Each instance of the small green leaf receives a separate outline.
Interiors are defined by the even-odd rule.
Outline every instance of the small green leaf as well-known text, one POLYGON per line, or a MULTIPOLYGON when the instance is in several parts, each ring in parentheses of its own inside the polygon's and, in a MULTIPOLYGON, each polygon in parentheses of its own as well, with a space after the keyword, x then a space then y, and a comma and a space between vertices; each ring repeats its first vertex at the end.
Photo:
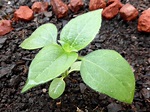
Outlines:
POLYGON ((70 21, 66 25, 62 30, 61 34, 60 35, 60 42, 65 50, 68 51, 78 51, 82 49, 88 45, 95 37, 99 30, 101 26, 101 20, 102 22, 101 15, 102 10, 100 9, 101 10, 92 11, 79 16, 75 18, 70 21))
POLYGON ((73 52, 65 52, 62 48, 62 47, 58 45, 50 44, 42 49, 36 56, 33 60, 29 68, 29 71, 28 78, 27 82, 22 91, 23 92, 24 92, 33 87, 40 84, 44 83, 53 79, 57 77, 68 69, 76 60, 78 56, 77 53, 73 52))
POLYGON ((24 40, 22 44, 19 46, 22 47, 24 49, 35 49, 43 47, 52 43, 56 43, 57 35, 57 30, 56 26, 50 23, 48 23, 43 25, 42 25, 34 31, 30 37, 24 40))
POLYGON ((51 83, 49 89, 49 96, 54 99, 55 99, 61 96, 63 93, 65 89, 65 83, 63 79, 64 78, 55 78, 51 83))
POLYGON ((80 71, 81 61, 78 61, 74 63, 73 64, 68 72, 69 73, 73 72, 74 71, 80 71))
POLYGON ((128 103, 132 103, 134 95, 135 86, 135 82, 134 75, 130 66, 126 60, 119 54, 116 52, 112 50, 97 50, 84 57, 82 60, 81 69, 81 75, 83 80, 88 86, 97 91, 105 94, 120 101, 128 103))

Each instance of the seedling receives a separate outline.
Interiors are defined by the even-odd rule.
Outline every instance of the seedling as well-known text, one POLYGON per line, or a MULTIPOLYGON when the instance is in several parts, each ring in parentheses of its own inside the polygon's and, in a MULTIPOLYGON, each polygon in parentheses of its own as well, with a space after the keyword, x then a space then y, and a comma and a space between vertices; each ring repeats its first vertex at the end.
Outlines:
POLYGON ((54 99, 58 98, 64 92, 65 88, 65 84, 64 79, 73 71, 80 71, 83 81, 91 88, 96 91, 107 95, 120 101, 128 103, 132 103, 134 94, 135 86, 135 82, 134 75, 130 66, 128 63, 120 54, 113 50, 103 50, 103 49, 92 52, 84 57, 78 56, 77 52, 82 49, 86 47, 94 38, 99 31, 101 24, 102 19, 101 18, 101 14, 102 10, 95 10, 97 11, 92 11, 76 17, 68 22, 62 30, 60 36, 59 44, 57 41, 57 30, 56 26, 50 23, 45 24, 36 29, 29 38, 28 38, 20 45, 23 49, 27 49, 31 50, 39 48, 43 48, 39 52, 35 57, 31 63, 29 70, 27 82, 22 90, 22 93, 36 86, 47 82, 52 81, 49 88, 49 96, 54 99))

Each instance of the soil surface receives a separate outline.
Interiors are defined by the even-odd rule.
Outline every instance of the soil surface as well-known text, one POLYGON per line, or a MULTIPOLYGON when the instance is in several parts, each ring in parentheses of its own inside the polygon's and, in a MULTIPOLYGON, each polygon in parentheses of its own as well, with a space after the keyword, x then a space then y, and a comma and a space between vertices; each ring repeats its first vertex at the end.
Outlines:
MULTIPOLYGON (((137 19, 132 22, 125 22, 121 19, 119 15, 113 19, 109 21, 103 20, 101 29, 99 33, 94 40, 89 46, 84 49, 80 51, 80 55, 85 55, 94 50, 99 49, 112 49, 117 51, 129 62, 133 69, 135 75, 136 81, 136 89, 133 103, 129 105, 115 100, 105 95, 97 93, 85 85, 80 77, 80 73, 76 72, 72 73, 69 77, 65 79, 66 83, 66 88, 64 93, 59 99, 53 100, 48 96, 47 90, 49 86, 49 83, 44 84, 36 87, 23 94, 20 93, 20 92, 24 85, 27 78, 28 69, 31 62, 38 50, 30 51, 24 50, 19 47, 20 43, 25 39, 39 26, 45 23, 51 22, 55 24, 60 32, 63 26, 71 19, 75 17, 88 11, 89 0, 85 0, 85 5, 83 9, 78 13, 74 14, 70 12, 68 17, 58 20, 53 13, 50 5, 47 13, 41 14, 35 14, 33 20, 29 22, 25 22, 21 21, 17 22, 13 22, 13 26, 14 30, 8 34, 0 37, 0 112, 150 112, 150 34, 143 33, 137 32, 137 19)), ((2 0, 0 6, 0 19, 12 19, 14 11, 22 5, 26 5, 30 7, 33 3, 33 1, 41 1, 39 0, 2 0)), ((140 15, 143 10, 149 9, 150 5, 150 0, 121 0, 122 3, 126 3, 128 2, 135 6, 139 11, 140 15)), ((67 3, 68 3, 68 0, 63 0, 67 3)))

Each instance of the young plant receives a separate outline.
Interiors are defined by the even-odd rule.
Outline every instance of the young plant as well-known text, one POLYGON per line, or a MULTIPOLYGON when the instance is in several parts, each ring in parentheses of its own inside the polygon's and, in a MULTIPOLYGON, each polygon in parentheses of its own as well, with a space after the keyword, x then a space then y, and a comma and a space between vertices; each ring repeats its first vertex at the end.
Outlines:
POLYGON ((80 71, 82 79, 88 86, 96 91, 107 95, 120 101, 128 103, 132 103, 134 94, 135 86, 135 82, 134 75, 130 66, 128 63, 120 54, 113 50, 97 50, 83 57, 78 56, 77 52, 82 49, 86 47, 94 38, 99 31, 101 24, 102 19, 101 18, 101 14, 102 10, 95 10, 97 11, 92 11, 85 14, 79 16, 71 20, 62 30, 60 36, 59 45, 57 42, 57 29, 54 24, 48 23, 43 25, 36 29, 29 38, 28 38, 20 45, 23 49, 27 49, 32 50, 32 49, 43 48, 39 52, 35 57, 31 63, 29 70, 27 82, 22 90, 22 93, 38 85, 52 80, 49 89, 49 94, 51 98, 55 99, 59 97, 63 93, 65 89, 65 84, 64 79, 67 75, 73 71, 80 71))

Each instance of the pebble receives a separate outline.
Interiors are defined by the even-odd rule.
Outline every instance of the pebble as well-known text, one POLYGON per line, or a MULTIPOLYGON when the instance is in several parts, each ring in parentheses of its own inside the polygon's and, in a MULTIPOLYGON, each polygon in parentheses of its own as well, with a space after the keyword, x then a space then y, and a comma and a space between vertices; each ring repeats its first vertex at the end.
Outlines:
POLYGON ((102 8, 104 9, 106 6, 106 1, 104 0, 90 0, 89 6, 89 10, 92 10, 90 11, 102 8))
POLYGON ((33 6, 32 4, 32 9, 35 13, 39 13, 44 12, 48 10, 48 2, 34 2, 33 6))
POLYGON ((44 14, 46 17, 52 17, 52 11, 49 12, 45 11, 44 14))
POLYGON ((105 19, 109 20, 113 18, 118 14, 120 6, 119 8, 119 6, 117 2, 115 2, 113 3, 108 6, 102 11, 102 15, 105 19), (113 10, 113 11, 112 12, 112 10, 113 10))
POLYGON ((68 6, 71 11, 77 13, 84 5, 84 4, 83 0, 70 0, 70 2, 68 6))
POLYGON ((0 38, 0 47, 1 49, 3 45, 7 39, 8 38, 0 38))
POLYGON ((58 18, 62 18, 68 15, 69 8, 68 7, 62 0, 51 0, 51 4, 54 12, 57 17, 58 18))
POLYGON ((20 20, 28 21, 32 20, 34 16, 33 15, 33 11, 27 6, 20 6, 19 9, 18 9, 15 11, 13 20, 17 21, 20 20))
POLYGON ((107 106, 108 112, 117 112, 121 110, 122 108, 120 104, 112 103, 107 106))
POLYGON ((142 12, 142 13, 138 20, 138 31, 143 32, 145 32, 150 33, 150 8, 146 10, 142 12))
POLYGON ((11 20, 1 20, 0 23, 0 36, 2 36, 12 31, 13 30, 12 25, 12 24, 11 20))
POLYGON ((121 8, 119 12, 121 17, 123 18, 123 20, 127 21, 131 21, 137 18, 138 14, 138 10, 132 5, 128 3, 126 4, 121 8))
POLYGON ((47 89, 43 88, 42 91, 44 93, 48 92, 47 91, 47 89))
POLYGON ((80 83, 79 87, 80 85, 80 89, 81 93, 84 93, 85 89, 87 88, 85 84, 84 83, 80 83))

